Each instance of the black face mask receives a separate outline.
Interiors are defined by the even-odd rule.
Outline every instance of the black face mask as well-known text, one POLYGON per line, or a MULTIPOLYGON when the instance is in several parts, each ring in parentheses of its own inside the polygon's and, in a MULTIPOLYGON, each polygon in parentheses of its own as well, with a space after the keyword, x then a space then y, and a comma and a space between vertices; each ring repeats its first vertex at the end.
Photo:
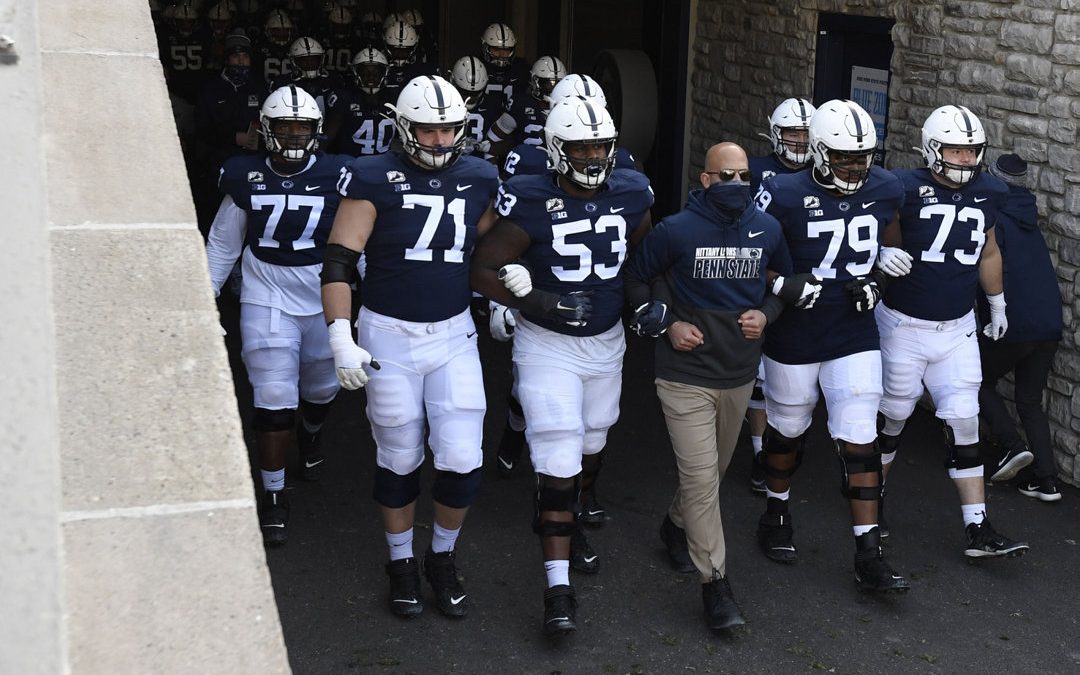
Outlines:
POLYGON ((730 218, 737 218, 744 212, 751 202, 750 184, 742 181, 734 180, 728 182, 714 183, 704 190, 704 197, 706 202, 721 214, 730 218))
POLYGON ((251 69, 250 66, 238 65, 226 65, 224 69, 224 77, 234 84, 243 84, 248 81, 249 75, 251 69))

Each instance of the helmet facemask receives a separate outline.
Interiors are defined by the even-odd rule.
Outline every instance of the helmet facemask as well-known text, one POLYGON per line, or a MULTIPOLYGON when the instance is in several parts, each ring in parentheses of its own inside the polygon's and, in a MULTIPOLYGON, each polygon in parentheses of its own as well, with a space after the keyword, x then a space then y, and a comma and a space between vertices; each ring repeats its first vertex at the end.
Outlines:
POLYGON ((830 182, 825 186, 833 188, 845 195, 852 195, 864 186, 868 178, 873 164, 874 153, 873 149, 857 152, 849 152, 833 150, 823 147, 815 155, 815 165, 817 173, 830 182), (816 161, 819 153, 825 159, 820 162, 816 161))
POLYGON ((784 127, 772 126, 772 138, 774 150, 779 157, 796 166, 805 166, 811 159, 809 146, 808 129, 804 127, 784 127), (794 134, 800 134, 802 139, 790 137, 794 134))
POLYGON ((281 118, 263 119, 263 129, 268 150, 272 153, 279 155, 288 162, 300 162, 306 160, 315 150, 317 143, 317 138, 321 125, 320 119, 281 118))
POLYGON ((371 95, 377 94, 383 87, 387 73, 388 65, 376 61, 352 65, 352 71, 357 85, 364 94, 371 95))
POLYGON ((560 158, 556 162, 556 170, 570 181, 579 187, 589 190, 599 188, 606 182, 614 167, 615 161, 615 137, 574 141, 565 140, 555 137, 551 143, 560 158), (596 152, 595 148, 600 148, 600 152, 596 152))
POLYGON ((974 180, 981 170, 986 147, 985 143, 976 145, 944 145, 936 140, 930 140, 928 144, 928 160, 930 170, 952 183, 959 185, 965 185, 974 180), (965 150, 973 150, 975 154, 975 160, 973 164, 961 164, 947 162, 944 157, 945 151, 950 149, 965 150))
POLYGON ((399 116, 397 122, 403 141, 403 146, 406 152, 424 166, 431 169, 441 169, 452 165, 458 158, 462 152, 465 139, 465 121, 430 124, 418 124, 399 116), (453 129, 452 141, 450 145, 430 145, 422 143, 417 136, 416 131, 447 128, 453 129))

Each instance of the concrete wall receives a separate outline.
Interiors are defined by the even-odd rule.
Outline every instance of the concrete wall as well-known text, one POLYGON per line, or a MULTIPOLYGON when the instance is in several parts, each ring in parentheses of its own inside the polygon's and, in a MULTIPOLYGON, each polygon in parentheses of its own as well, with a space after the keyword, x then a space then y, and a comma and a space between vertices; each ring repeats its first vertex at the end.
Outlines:
POLYGON ((922 164, 910 147, 918 144, 922 120, 936 107, 949 103, 966 105, 979 115, 987 130, 991 157, 1015 150, 1031 164, 1030 173, 1038 198, 1042 225, 1059 277, 1067 331, 1050 376, 1048 406, 1060 477, 1080 485, 1080 312, 1080 150, 1075 149, 1080 113, 1080 0, 780 0, 770 3, 741 0, 700 0, 696 36, 691 50, 694 63, 689 174, 692 184, 703 165, 705 148, 718 140, 735 140, 757 155, 771 151, 767 142, 756 134, 767 130, 766 119, 777 102, 790 96, 812 97, 818 12, 846 13, 895 18, 887 150, 890 168, 907 168, 922 164))
POLYGON ((289 669, 256 517, 247 458, 206 266, 145 0, 99 3, 80 0, 0 0, 0 33, 17 32, 18 63, 0 66, 0 83, 5 85, 3 181, 8 257, 3 272, 5 383, 0 391, 5 447, 0 457, 9 491, 6 543, 16 554, 0 556, 0 589, 4 602, 0 673, 282 673, 289 669))

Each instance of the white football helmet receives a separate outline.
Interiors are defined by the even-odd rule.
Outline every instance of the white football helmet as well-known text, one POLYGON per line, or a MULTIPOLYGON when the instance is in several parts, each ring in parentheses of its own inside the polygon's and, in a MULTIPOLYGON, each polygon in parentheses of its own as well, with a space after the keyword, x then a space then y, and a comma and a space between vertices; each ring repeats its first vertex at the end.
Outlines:
POLYGON ((602 107, 607 108, 606 97, 602 89, 590 75, 584 75, 572 73, 560 79, 550 93, 550 99, 552 106, 568 96, 574 96, 595 102, 602 107))
POLYGON ((188 1, 176 6, 172 14, 171 18, 174 30, 181 35, 186 37, 192 35, 196 30, 198 23, 198 12, 194 6, 188 1))
POLYGON ((463 96, 466 106, 471 112, 484 97, 488 81, 487 70, 482 60, 473 56, 463 56, 455 63, 451 71, 451 81, 463 96))
POLYGON ((450 82, 437 75, 426 75, 414 78, 403 87, 395 105, 385 104, 396 116, 396 124, 405 152, 417 160, 423 166, 435 169, 445 168, 455 162, 461 153, 465 138, 465 124, 468 112, 460 93, 450 82), (425 127, 443 128, 452 127, 456 129, 450 146, 431 146, 421 144, 416 135, 416 129, 425 127))
POLYGON ((938 108, 929 115, 922 127, 922 147, 917 149, 922 153, 929 169, 955 184, 964 185, 974 179, 981 169, 986 146, 986 135, 980 120, 965 106, 947 105, 938 108), (948 163, 943 159, 942 150, 949 147, 956 148, 970 148, 976 151, 976 160, 973 166, 948 163))
POLYGON ((810 150, 815 169, 815 179, 825 187, 834 189, 844 194, 853 194, 864 185, 869 176, 877 141, 875 126, 869 114, 853 101, 834 99, 821 105, 812 117, 808 130, 810 150))
POLYGON ((482 35, 481 46, 481 55, 490 66, 497 69, 503 69, 510 66, 516 46, 516 36, 510 27, 503 23, 493 23, 486 28, 482 35), (492 54, 491 49, 507 49, 511 51, 508 56, 496 56, 492 54))
POLYGON ((323 116, 314 98, 301 88, 295 85, 287 85, 276 90, 269 95, 261 108, 260 119, 263 135, 269 152, 278 155, 291 162, 299 162, 307 159, 317 148, 318 137, 321 133, 323 116), (282 121, 310 122, 309 128, 304 134, 284 133, 275 128, 282 121))
POLYGON ((768 136, 775 154, 787 162, 799 166, 806 165, 810 160, 809 146, 805 143, 797 143, 783 140, 782 132, 786 129, 808 130, 811 119, 817 109, 808 100, 801 98, 788 98, 780 103, 773 111, 769 118, 770 132, 768 136))
POLYGON ((391 62, 394 66, 403 67, 414 62, 416 58, 416 54, 419 38, 415 28, 403 21, 397 20, 386 27, 383 33, 383 40, 391 62))
POLYGON ((326 74, 323 66, 325 51, 321 44, 312 37, 301 37, 292 43, 289 49, 289 58, 292 65, 292 71, 296 76, 309 79, 313 79, 326 74))
POLYGON ((231 25, 233 20, 233 14, 229 7, 227 2, 221 2, 211 7, 207 15, 207 23, 214 35, 223 35, 227 32, 231 25))
POLYGON ((416 28, 418 28, 424 25, 423 17, 420 11, 416 9, 408 9, 399 13, 400 19, 416 28))
POLYGON ((533 97, 549 106, 551 102, 550 95, 558 81, 564 78, 567 74, 565 66, 556 56, 541 56, 533 65, 530 72, 529 90, 533 97))
MULTIPOLYGON (((383 19, 382 23, 382 27, 384 31, 389 28, 393 25, 400 21, 405 21, 400 13, 391 13, 386 15, 383 19)), ((404 23, 408 23, 407 21, 404 23)))
POLYGON ((279 9, 275 9, 268 14, 264 27, 264 33, 269 41, 273 44, 279 47, 287 45, 292 38, 293 23, 285 11, 279 9))
POLYGON ((373 95, 379 92, 385 83, 389 62, 387 56, 380 50, 373 47, 366 47, 357 53, 351 61, 350 68, 357 85, 364 94, 373 95))
POLYGON ((607 110, 592 101, 575 98, 566 98, 554 105, 548 115, 544 128, 545 148, 555 171, 579 187, 586 189, 596 189, 604 184, 614 169, 617 133, 613 120, 607 110), (567 144, 583 144, 589 146, 601 146, 604 150, 603 156, 587 159, 571 159, 567 152, 567 144))

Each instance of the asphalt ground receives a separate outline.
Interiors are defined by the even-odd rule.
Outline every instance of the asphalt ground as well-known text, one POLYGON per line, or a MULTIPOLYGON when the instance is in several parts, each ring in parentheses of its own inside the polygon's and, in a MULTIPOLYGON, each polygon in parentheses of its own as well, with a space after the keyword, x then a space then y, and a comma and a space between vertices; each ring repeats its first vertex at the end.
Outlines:
MULTIPOLYGON (((854 587, 852 565, 854 547, 846 503, 839 494, 839 471, 820 407, 791 495, 799 563, 789 567, 766 560, 753 538, 764 501, 748 490, 752 451, 745 427, 721 490, 730 583, 749 625, 729 635, 715 635, 704 625, 698 577, 670 572, 657 532, 678 480, 674 460, 652 381, 651 341, 630 335, 624 370, 621 419, 611 431, 598 493, 610 516, 604 527, 587 532, 602 560, 598 575, 571 574, 579 600, 577 633, 555 641, 540 634, 544 574, 538 542, 530 527, 534 481, 526 461, 510 479, 501 479, 494 467, 510 381, 509 346, 491 342, 481 325, 481 349, 488 392, 483 487, 458 541, 458 565, 470 602, 469 616, 457 621, 441 616, 424 581, 426 610, 418 619, 400 620, 387 609, 386 544, 371 490, 375 450, 363 411, 364 392, 341 392, 323 430, 327 467, 319 483, 297 481, 292 456, 287 486, 292 506, 288 544, 266 551, 291 666, 297 674, 370 673, 783 673, 807 671, 846 673, 1080 673, 1080 576, 1080 490, 1062 485, 1063 501, 1048 505, 1020 495, 1012 485, 987 485, 989 516, 998 530, 1033 547, 1025 557, 968 564, 962 553, 965 543, 958 499, 944 469, 940 424, 921 408, 911 419, 888 488, 888 513, 892 534, 885 556, 913 585, 908 594, 883 597, 862 594, 854 587)), ((243 420, 250 421, 250 392, 238 359, 234 300, 221 303, 243 420)), ((431 537, 430 466, 428 462, 417 517, 414 551, 421 556, 431 537)))

